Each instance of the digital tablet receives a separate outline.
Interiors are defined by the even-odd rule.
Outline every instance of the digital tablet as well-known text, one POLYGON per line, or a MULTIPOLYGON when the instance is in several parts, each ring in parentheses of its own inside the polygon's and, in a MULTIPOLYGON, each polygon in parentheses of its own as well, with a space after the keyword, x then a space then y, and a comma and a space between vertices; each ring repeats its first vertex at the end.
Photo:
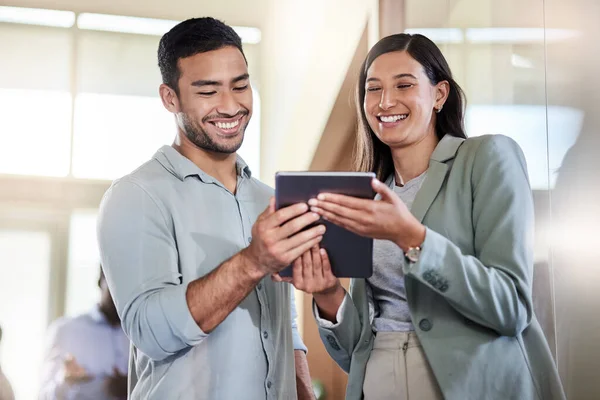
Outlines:
MULTIPOLYGON (((372 186, 372 181, 375 177, 374 173, 351 172, 278 172, 275 178, 275 188, 276 208, 280 209, 297 203, 306 202, 322 193, 336 193, 361 198, 372 199, 376 196, 372 186)), ((316 223, 326 225, 326 231, 320 246, 326 250, 330 259, 334 275, 338 277, 367 278, 371 276, 373 269, 372 262, 373 240, 356 234, 322 219, 316 223)), ((286 277, 292 276, 292 269, 290 265, 279 273, 286 277)))

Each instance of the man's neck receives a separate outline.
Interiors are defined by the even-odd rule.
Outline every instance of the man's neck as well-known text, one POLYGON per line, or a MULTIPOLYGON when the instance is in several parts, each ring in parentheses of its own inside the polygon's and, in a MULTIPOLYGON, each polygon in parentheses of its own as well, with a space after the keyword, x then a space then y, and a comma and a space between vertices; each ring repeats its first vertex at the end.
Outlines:
POLYGON ((395 148, 391 149, 395 172, 396 184, 400 186, 420 175, 428 169, 430 158, 439 140, 434 130, 419 141, 408 146, 395 148))
POLYGON ((172 145, 178 152, 191 161, 203 171, 217 180, 234 194, 237 184, 237 169, 236 165, 237 157, 236 153, 225 154, 209 152, 199 148, 188 141, 176 140, 172 145))

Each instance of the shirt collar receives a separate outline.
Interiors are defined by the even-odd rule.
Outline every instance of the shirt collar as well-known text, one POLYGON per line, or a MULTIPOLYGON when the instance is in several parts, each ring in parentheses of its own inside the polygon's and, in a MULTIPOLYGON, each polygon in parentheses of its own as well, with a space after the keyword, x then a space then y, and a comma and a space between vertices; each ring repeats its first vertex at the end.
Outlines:
MULTIPOLYGON (((189 176, 197 176, 202 181, 206 183, 213 183, 217 180, 202 170, 190 160, 184 156, 171 146, 165 145, 158 150, 153 157, 155 159, 166 169, 182 181, 189 176)), ((251 170, 243 159, 238 155, 236 155, 236 167, 238 176, 249 178, 251 177, 251 170)))

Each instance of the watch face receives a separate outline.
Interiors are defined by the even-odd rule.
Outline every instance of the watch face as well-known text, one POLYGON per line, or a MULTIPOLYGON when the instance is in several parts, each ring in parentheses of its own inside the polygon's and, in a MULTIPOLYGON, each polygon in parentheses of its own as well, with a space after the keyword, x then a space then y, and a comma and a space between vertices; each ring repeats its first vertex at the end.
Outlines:
POLYGON ((418 262, 418 261, 420 254, 420 248, 416 247, 414 248, 409 248, 407 252, 406 253, 406 257, 410 262, 414 263, 418 262))

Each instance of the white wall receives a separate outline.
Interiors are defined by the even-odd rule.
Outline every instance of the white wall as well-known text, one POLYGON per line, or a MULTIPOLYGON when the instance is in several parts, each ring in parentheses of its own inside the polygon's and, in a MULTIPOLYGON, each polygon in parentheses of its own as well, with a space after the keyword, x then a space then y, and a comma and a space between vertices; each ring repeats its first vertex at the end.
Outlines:
POLYGON ((262 54, 263 59, 261 80, 263 87, 262 94, 264 110, 262 128, 262 178, 266 183, 273 184, 274 175, 277 170, 300 170, 308 168, 351 60, 375 2, 362 0, 310 0, 299 2, 288 0, 269 0, 268 12, 263 31, 262 54))

